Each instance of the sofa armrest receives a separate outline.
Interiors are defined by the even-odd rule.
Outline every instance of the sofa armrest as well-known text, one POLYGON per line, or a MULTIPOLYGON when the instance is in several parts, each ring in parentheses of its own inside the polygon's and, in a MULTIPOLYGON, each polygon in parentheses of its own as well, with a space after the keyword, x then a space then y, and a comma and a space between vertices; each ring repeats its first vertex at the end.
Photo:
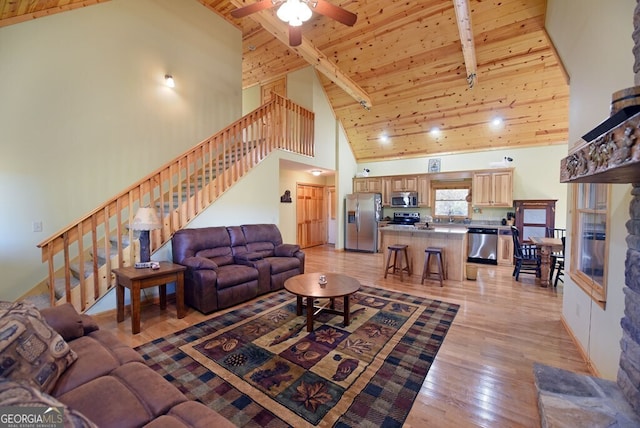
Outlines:
POLYGON ((217 270, 218 266, 215 262, 209 259, 202 257, 187 257, 180 262, 180 264, 184 265, 191 269, 200 270, 204 269, 209 270, 217 270))
POLYGON ((236 263, 240 262, 253 261, 264 259, 261 253, 255 252, 248 252, 250 253, 238 254, 233 257, 236 263))
POLYGON ((49 326, 59 333, 66 342, 83 336, 84 334, 83 318, 75 309, 71 304, 67 302, 61 305, 42 309, 39 311, 49 326))
POLYGON ((299 245, 295 244, 283 244, 276 246, 274 249, 274 255, 277 257, 294 257, 296 252, 298 252, 300 249, 299 245))
POLYGON ((90 315, 84 314, 80 314, 80 316, 82 320, 83 325, 84 335, 86 335, 94 331, 95 331, 99 330, 99 326, 95 320, 90 315))

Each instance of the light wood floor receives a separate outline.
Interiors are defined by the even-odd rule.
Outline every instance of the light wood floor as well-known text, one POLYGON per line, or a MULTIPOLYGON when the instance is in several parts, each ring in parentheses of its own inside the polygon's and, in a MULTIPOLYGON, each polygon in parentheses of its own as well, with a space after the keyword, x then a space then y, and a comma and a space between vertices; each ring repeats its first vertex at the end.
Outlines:
MULTIPOLYGON (((588 368, 561 322, 562 287, 546 289, 539 287, 532 275, 522 274, 520 283, 512 279, 511 269, 491 266, 480 266, 476 281, 453 282, 447 281, 442 289, 436 281, 428 281, 420 285, 420 271, 402 281, 391 275, 385 280, 383 276, 384 255, 338 251, 329 246, 306 248, 306 272, 340 272, 357 278, 363 285, 379 287, 459 304, 460 309, 431 368, 406 422, 405 427, 540 427, 532 364, 537 362, 581 373, 589 373, 588 368)), ((115 323, 115 312, 97 315, 97 319, 102 328, 110 329, 121 339, 133 347, 171 333, 208 318, 190 307, 185 318, 177 320, 175 316, 175 306, 170 304, 167 311, 161 311, 157 305, 144 306, 141 316, 143 332, 132 337, 129 317, 121 324, 115 323)))

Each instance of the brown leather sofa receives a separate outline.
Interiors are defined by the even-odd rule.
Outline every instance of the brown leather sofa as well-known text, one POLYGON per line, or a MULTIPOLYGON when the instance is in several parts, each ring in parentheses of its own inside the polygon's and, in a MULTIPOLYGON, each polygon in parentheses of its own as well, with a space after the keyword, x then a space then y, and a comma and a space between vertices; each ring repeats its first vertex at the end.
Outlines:
POLYGON ((285 280, 292 276, 304 273, 305 255, 296 244, 284 244, 279 230, 275 224, 254 224, 238 226, 183 229, 176 232, 172 239, 173 262, 187 266, 185 277, 185 302, 203 313, 207 313, 241 303, 262 294, 283 288, 285 280))
POLYGON ((69 303, 39 311, 48 324, 59 333, 77 355, 77 359, 64 370, 49 394, 74 411, 79 412, 100 428, 121 427, 234 427, 228 420, 199 402, 190 400, 168 381, 145 364, 141 356, 131 348, 121 342, 110 332, 99 329, 96 323, 88 315, 79 315, 69 303))

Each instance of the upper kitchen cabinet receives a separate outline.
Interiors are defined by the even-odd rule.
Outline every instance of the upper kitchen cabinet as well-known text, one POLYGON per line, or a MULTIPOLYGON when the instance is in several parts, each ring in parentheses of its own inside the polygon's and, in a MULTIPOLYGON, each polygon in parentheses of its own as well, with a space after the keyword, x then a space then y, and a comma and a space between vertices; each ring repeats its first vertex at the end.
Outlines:
POLYGON ((418 191, 418 180, 417 176, 399 176, 395 177, 391 177, 391 191, 395 192, 410 191, 418 191))
POLYGON ((418 205, 421 207, 430 207, 431 205, 430 194, 431 196, 431 181, 428 175, 421 175, 417 177, 418 185, 417 192, 418 190, 418 205))
POLYGON ((489 170, 477 171, 473 173, 473 183, 472 188, 473 206, 480 207, 513 207, 513 169, 501 169, 499 170, 489 170))
POLYGON ((383 177, 381 178, 382 184, 382 205, 385 206, 390 206, 391 204, 391 178, 389 177, 383 177))
POLYGON ((382 193, 382 177, 364 177, 362 178, 353 178, 353 192, 363 192, 382 193))

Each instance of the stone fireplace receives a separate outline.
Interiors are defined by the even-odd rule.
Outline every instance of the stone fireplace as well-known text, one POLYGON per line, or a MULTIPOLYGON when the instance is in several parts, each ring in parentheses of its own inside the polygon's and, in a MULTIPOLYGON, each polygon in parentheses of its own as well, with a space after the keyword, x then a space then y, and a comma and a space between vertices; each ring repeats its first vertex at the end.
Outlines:
POLYGON ((632 195, 626 227, 628 235, 626 239, 627 247, 625 266, 625 312, 620 324, 622 328, 621 353, 616 382, 581 375, 537 364, 534 368, 543 427, 585 426, 596 427, 640 427, 640 0, 638 0, 634 14, 633 51, 635 59, 634 68, 636 86, 613 93, 611 117, 583 137, 584 141, 561 162, 561 183, 632 183, 632 195))

